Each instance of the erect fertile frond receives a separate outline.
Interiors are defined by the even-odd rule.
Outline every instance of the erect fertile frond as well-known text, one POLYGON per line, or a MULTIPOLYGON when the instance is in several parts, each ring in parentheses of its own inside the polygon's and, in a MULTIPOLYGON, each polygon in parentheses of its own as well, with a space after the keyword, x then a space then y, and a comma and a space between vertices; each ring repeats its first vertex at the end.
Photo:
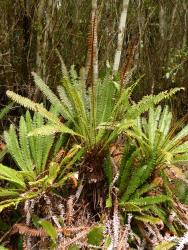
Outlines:
POLYGON ((97 43, 97 11, 96 7, 98 6, 94 6, 92 10, 91 21, 89 29, 88 38, 88 49, 86 65, 86 75, 87 87, 92 86, 96 81, 98 77, 98 58, 97 43))
POLYGON ((135 35, 129 45, 127 50, 125 63, 122 70, 121 75, 121 86, 125 85, 124 84, 125 79, 129 70, 130 70, 133 65, 134 61, 134 57, 135 53, 138 43, 139 36, 137 34, 136 37, 135 35))

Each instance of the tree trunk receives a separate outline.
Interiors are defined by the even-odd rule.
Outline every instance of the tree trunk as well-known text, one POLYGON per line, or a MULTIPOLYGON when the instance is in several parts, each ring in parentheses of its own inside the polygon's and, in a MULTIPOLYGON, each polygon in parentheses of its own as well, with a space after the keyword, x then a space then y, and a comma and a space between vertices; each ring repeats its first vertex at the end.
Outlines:
POLYGON ((127 16, 129 1, 130 0, 123 0, 123 8, 120 19, 118 34, 118 38, 117 47, 115 54, 113 69, 113 72, 116 73, 119 69, 120 62, 121 58, 121 55, 123 43, 125 32, 125 28, 126 24, 127 16))

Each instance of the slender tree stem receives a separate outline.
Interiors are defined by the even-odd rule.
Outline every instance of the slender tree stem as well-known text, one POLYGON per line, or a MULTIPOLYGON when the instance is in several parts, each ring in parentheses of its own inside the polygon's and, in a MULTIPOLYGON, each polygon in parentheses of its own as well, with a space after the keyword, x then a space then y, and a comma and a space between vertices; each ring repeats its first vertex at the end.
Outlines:
POLYGON ((126 24, 127 16, 129 1, 130 0, 123 0, 123 7, 120 19, 118 34, 118 38, 117 47, 115 54, 113 69, 113 72, 116 73, 118 71, 120 63, 121 56, 123 43, 125 32, 125 28, 126 24))

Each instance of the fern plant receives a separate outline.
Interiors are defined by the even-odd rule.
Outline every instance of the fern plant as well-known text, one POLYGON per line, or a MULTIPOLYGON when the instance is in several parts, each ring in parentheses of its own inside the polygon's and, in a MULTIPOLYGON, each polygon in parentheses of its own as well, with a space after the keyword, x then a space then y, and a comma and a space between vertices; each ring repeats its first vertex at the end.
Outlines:
POLYGON ((165 185, 163 179, 161 175, 156 176, 155 172, 157 165, 157 155, 155 150, 149 159, 141 158, 141 152, 139 148, 132 144, 127 143, 124 149, 121 160, 119 166, 118 178, 113 177, 113 162, 108 159, 105 165, 105 175, 108 181, 109 185, 109 194, 106 200, 106 207, 110 208, 114 206, 113 198, 114 196, 114 187, 117 191, 117 196, 119 207, 120 212, 121 210, 121 215, 126 222, 127 214, 131 213, 133 217, 134 222, 139 224, 141 222, 145 224, 149 223, 156 225, 162 222, 168 229, 174 233, 176 233, 175 223, 169 225, 168 220, 169 215, 172 210, 173 196, 166 191, 165 185))
POLYGON ((155 150, 157 155, 157 164, 160 165, 169 163, 172 164, 177 164, 186 163, 188 160, 188 143, 186 139, 188 132, 188 125, 187 125, 177 132, 176 131, 179 126, 183 122, 179 122, 172 128, 172 114, 169 110, 168 106, 165 106, 162 110, 161 105, 157 107, 150 107, 148 114, 148 118, 142 117, 141 116, 137 118, 137 126, 133 127, 134 135, 144 157, 149 158, 155 150))
POLYGON ((9 206, 16 205, 21 202, 32 199, 45 192, 63 185, 72 175, 72 172, 66 172, 66 168, 70 166, 70 160, 71 162, 71 167, 74 162, 75 157, 80 148, 76 145, 72 147, 63 159, 56 160, 56 156, 61 148, 62 146, 62 138, 55 143, 54 140, 54 136, 50 135, 44 137, 40 136, 36 137, 28 137, 27 134, 34 129, 43 126, 44 122, 43 117, 38 113, 34 113, 33 119, 27 110, 25 117, 21 115, 18 133, 13 125, 11 125, 9 131, 4 131, 4 136, 7 146, 8 151, 17 165, 17 170, 0 164, 0 179, 9 183, 5 188, 0 188, 0 197, 2 198, 0 204, 0 211, 9 206), (64 170, 63 174, 59 175, 62 166, 64 170))
MULTIPOLYGON (((79 77, 73 66, 71 67, 70 72, 68 72, 61 57, 60 56, 63 76, 61 84, 57 89, 59 96, 58 98, 43 81, 39 76, 34 73, 33 74, 34 79, 37 86, 44 94, 51 104, 57 108, 60 116, 62 116, 68 122, 63 123, 53 114, 45 109, 42 105, 34 102, 11 91, 7 91, 7 94, 11 99, 27 108, 40 113, 44 117, 48 119, 48 123, 34 130, 29 133, 30 136, 45 135, 54 134, 58 132, 63 133, 67 133, 78 137, 83 148, 88 152, 93 152, 93 156, 97 154, 97 158, 100 165, 103 161, 105 148, 114 140, 115 140, 122 131, 127 132, 135 123, 135 119, 142 113, 148 110, 148 108, 166 98, 170 97, 182 88, 176 88, 169 91, 165 91, 155 95, 146 96, 138 103, 131 104, 130 97, 137 83, 125 89, 121 87, 119 82, 113 80, 111 74, 107 72, 106 76, 102 79, 98 79, 95 83, 92 83, 90 87, 86 87, 85 80, 85 73, 83 69, 79 77)), ((92 166, 92 172, 97 172, 102 166, 92 166)), ((94 157, 86 155, 86 159, 94 157)))

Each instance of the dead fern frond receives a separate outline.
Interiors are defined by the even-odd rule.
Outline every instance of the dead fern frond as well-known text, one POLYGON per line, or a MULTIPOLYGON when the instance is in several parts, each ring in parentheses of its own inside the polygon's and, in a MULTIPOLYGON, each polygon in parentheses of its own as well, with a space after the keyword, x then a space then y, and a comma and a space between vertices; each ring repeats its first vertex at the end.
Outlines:
POLYGON ((12 232, 11 230, 11 234, 20 233, 18 234, 25 235, 34 237, 38 237, 42 238, 47 236, 46 232, 42 229, 35 229, 27 226, 23 224, 19 223, 20 224, 15 224, 13 227, 12 232))
MULTIPOLYGON (((14 225, 11 232, 9 233, 12 235, 18 233, 22 235, 30 236, 35 237, 39 237, 41 238, 48 237, 47 233, 42 229, 35 229, 27 226, 21 223, 18 223, 14 225)), ((79 227, 70 227, 56 228, 54 229, 58 232, 56 233, 62 233, 66 235, 69 234, 69 235, 72 234, 74 235, 76 233, 84 230, 84 232, 89 230, 90 228, 91 227, 81 226, 79 227)))

